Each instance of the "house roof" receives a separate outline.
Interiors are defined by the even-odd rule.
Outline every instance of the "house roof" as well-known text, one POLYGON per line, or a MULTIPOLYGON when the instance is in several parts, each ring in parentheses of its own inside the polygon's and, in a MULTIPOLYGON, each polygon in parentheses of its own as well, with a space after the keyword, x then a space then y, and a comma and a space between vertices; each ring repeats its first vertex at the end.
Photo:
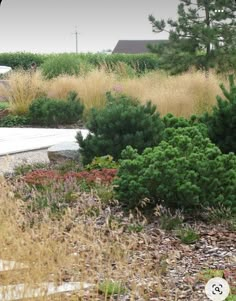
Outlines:
POLYGON ((119 40, 112 53, 129 53, 131 54, 146 53, 151 51, 147 48, 148 43, 149 44, 158 44, 163 42, 167 42, 169 40, 119 40))

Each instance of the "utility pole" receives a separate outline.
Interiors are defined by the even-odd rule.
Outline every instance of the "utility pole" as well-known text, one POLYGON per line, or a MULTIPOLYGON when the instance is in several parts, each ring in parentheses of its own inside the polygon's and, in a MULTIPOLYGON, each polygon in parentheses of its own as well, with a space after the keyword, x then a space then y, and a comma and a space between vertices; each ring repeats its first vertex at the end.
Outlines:
POLYGON ((75 33, 76 43, 76 53, 78 53, 78 32, 76 27, 75 31, 74 35, 75 33))

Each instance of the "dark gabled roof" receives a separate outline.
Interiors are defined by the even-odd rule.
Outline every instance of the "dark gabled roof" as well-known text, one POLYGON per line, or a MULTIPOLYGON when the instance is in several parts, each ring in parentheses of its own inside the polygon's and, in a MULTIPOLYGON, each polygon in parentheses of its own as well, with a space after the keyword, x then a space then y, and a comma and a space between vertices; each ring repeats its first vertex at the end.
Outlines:
POLYGON ((158 44, 163 42, 167 42, 169 40, 119 40, 112 53, 124 53, 131 54, 146 53, 151 51, 147 48, 148 43, 149 44, 158 44))

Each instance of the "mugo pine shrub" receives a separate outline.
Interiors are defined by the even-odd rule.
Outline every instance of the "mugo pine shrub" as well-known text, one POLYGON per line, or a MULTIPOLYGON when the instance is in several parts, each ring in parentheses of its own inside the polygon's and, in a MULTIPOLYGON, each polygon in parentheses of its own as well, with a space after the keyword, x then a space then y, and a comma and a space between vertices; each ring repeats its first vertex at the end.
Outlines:
POLYGON ((156 106, 152 105, 150 101, 143 105, 142 105, 136 100, 123 95, 120 95, 116 97, 112 96, 111 93, 107 93, 107 100, 104 108, 100 109, 94 108, 90 110, 86 126, 91 133, 84 140, 80 132, 77 136, 77 139, 80 146, 80 152, 82 156, 83 163, 86 164, 90 163, 94 157, 98 156, 111 155, 115 161, 119 158, 122 150, 128 145, 135 147, 140 152, 142 151, 147 147, 157 146, 160 141, 163 130, 163 124, 157 111, 156 113, 156 106))
POLYGON ((75 123, 82 118, 83 110, 84 110, 84 106, 77 97, 77 92, 69 92, 67 100, 62 100, 46 98, 40 98, 33 101, 29 108, 29 117, 32 124, 47 126, 56 126, 60 124, 71 124, 75 123))
MULTIPOLYGON (((200 118, 195 115, 193 115, 188 119, 187 119, 183 117, 177 117, 170 113, 168 113, 162 118, 163 124, 164 122, 165 129, 168 128, 173 128, 177 129, 178 128, 192 127, 197 127, 202 134, 207 137, 208 136, 208 132, 207 128, 205 124, 199 120, 200 118)), ((168 135, 168 131, 164 133, 166 134, 164 135, 168 135)))
POLYGON ((236 84, 235 86, 233 75, 229 76, 230 89, 228 92, 222 83, 220 86, 226 99, 226 101, 219 96, 217 96, 217 106, 214 107, 211 116, 207 113, 203 116, 202 120, 207 124, 210 138, 221 150, 222 152, 227 153, 232 152, 236 153, 236 84))
POLYGON ((137 207, 144 198, 148 198, 154 205, 163 201, 167 207, 192 211, 202 208, 202 206, 216 206, 222 203, 225 207, 229 207, 236 211, 236 157, 233 153, 227 154, 222 154, 219 148, 212 143, 197 127, 187 127, 183 128, 170 128, 165 130, 165 138, 157 147, 145 149, 141 155, 136 150, 129 146, 122 153, 122 158, 117 176, 119 177, 114 181, 117 199, 130 208, 137 207))

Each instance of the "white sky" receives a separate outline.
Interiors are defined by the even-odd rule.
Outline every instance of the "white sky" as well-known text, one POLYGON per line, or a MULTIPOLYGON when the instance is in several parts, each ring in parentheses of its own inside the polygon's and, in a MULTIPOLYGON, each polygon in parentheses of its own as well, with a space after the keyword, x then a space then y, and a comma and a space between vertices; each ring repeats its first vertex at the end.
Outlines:
POLYGON ((2 4, 0 8, 0 52, 9 52, 22 51, 39 53, 74 52, 76 47, 74 30, 77 27, 79 33, 78 38, 78 52, 95 52, 114 48, 118 40, 131 39, 167 39, 168 35, 164 33, 158 34, 152 33, 152 28, 147 15, 152 14, 158 19, 176 18, 177 14, 177 5, 181 2, 177 0, 71 0, 2 0, 2 4))

